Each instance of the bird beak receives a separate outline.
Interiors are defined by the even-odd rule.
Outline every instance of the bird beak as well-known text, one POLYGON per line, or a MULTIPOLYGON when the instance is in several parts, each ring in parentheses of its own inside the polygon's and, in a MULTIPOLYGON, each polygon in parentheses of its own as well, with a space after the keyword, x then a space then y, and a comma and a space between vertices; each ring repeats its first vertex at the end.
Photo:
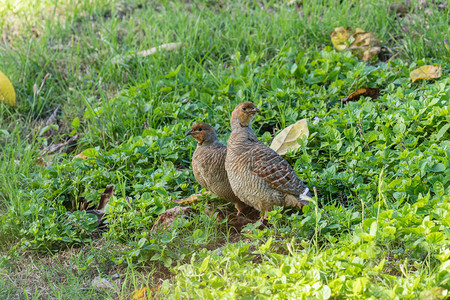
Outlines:
POLYGON ((257 114, 255 113, 260 113, 260 110, 258 108, 254 107, 251 111, 251 112, 257 114))
POLYGON ((187 138, 187 136, 192 134, 192 129, 190 130, 188 132, 187 131, 185 135, 187 138))

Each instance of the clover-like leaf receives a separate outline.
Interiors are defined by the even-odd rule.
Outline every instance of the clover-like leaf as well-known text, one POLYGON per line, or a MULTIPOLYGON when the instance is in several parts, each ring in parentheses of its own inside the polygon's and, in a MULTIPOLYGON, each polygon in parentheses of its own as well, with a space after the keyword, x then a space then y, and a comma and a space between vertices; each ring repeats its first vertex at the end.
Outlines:
POLYGON ((428 80, 429 79, 433 79, 440 78, 442 75, 442 68, 440 65, 436 66, 430 65, 425 65, 410 72, 410 77, 413 83, 417 80, 422 79, 428 80))
POLYGON ((308 127, 306 119, 303 119, 287 127, 278 134, 271 143, 270 148, 277 152, 278 154, 283 155, 287 153, 289 149, 294 150, 300 147, 300 145, 297 141, 297 139, 303 137, 303 136, 308 137, 309 133, 308 127))
POLYGON ((5 75, 0 71, 0 101, 2 101, 11 106, 15 106, 16 96, 14 88, 7 76, 5 75))

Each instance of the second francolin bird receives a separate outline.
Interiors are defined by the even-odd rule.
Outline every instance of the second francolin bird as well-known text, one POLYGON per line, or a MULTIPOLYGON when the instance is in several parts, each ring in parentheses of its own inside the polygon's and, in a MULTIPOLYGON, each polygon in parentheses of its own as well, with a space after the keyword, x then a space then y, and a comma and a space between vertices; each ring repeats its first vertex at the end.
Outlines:
POLYGON ((231 124, 232 132, 227 144, 227 151, 225 163, 225 168, 227 172, 229 181, 234 193, 240 200, 264 213, 264 218, 267 217, 267 212, 272 209, 274 205, 283 206, 289 206, 301 208, 309 202, 301 199, 301 196, 309 192, 308 190, 287 161, 274 151, 258 140, 251 127, 251 123, 256 113, 261 112, 250 102, 240 103, 233 111, 231 118, 231 124))
POLYGON ((234 193, 229 183, 224 164, 227 148, 219 142, 217 135, 213 127, 205 123, 198 123, 193 125, 191 129, 186 134, 186 136, 191 135, 198 143, 192 158, 192 167, 195 179, 203 187, 209 190, 223 199, 234 203, 239 216, 241 212, 247 213, 253 210, 253 209, 238 199, 234 193))

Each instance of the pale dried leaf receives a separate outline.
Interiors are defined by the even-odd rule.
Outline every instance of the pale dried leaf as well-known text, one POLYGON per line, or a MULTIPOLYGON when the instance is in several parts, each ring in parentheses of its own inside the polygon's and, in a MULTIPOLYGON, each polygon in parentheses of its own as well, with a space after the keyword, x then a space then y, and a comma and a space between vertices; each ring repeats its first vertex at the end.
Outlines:
POLYGON ((333 30, 330 35, 331 39, 332 42, 335 48, 340 51, 344 50, 348 47, 348 43, 347 42, 350 37, 350 35, 348 31, 343 27, 338 27, 333 30))
POLYGON ((7 104, 11 106, 15 106, 16 96, 14 88, 9 79, 0 71, 0 101, 4 101, 7 104))
POLYGON ((412 82, 415 82, 416 80, 423 79, 427 80, 430 79, 440 78, 442 75, 442 68, 440 65, 436 66, 430 65, 426 65, 414 70, 410 73, 410 77, 412 80, 412 82))
POLYGON ((74 156, 74 158, 78 158, 85 159, 89 158, 89 157, 83 154, 83 152, 79 153, 78 155, 74 156))
POLYGON ((97 277, 95 277, 92 281, 92 285, 94 289, 100 290, 109 289, 116 289, 116 287, 112 282, 105 278, 97 277))
POLYGON ((287 153, 289 149, 294 150, 301 147, 300 146, 296 139, 303 137, 303 136, 308 137, 309 133, 308 127, 306 119, 303 119, 287 127, 278 134, 271 143, 270 148, 277 152, 278 154, 283 155, 287 153))
POLYGON ((366 61, 370 60, 373 57, 379 54, 381 50, 381 47, 373 47, 364 51, 362 57, 363 60, 366 61))
POLYGON ((357 56, 357 57, 366 61, 370 60, 373 57, 379 54, 381 50, 380 45, 381 41, 376 35, 370 32, 367 32, 359 28, 356 28, 352 36, 353 40, 349 47, 350 50, 352 50, 353 54, 357 56))
POLYGON ((144 57, 152 55, 159 52, 163 50, 170 51, 176 50, 180 48, 184 44, 181 42, 176 42, 174 43, 169 43, 165 44, 146 50, 141 51, 136 54, 144 57))

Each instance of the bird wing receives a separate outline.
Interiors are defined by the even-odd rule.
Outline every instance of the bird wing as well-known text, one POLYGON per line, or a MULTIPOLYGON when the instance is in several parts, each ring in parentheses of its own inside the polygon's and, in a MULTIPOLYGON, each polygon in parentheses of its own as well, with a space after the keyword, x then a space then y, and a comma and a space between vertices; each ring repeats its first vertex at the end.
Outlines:
POLYGON ((271 149, 260 142, 255 145, 251 151, 252 159, 252 166, 251 164, 252 171, 260 177, 273 188, 279 191, 297 196, 304 192, 305 186, 288 162, 272 149, 271 149))

